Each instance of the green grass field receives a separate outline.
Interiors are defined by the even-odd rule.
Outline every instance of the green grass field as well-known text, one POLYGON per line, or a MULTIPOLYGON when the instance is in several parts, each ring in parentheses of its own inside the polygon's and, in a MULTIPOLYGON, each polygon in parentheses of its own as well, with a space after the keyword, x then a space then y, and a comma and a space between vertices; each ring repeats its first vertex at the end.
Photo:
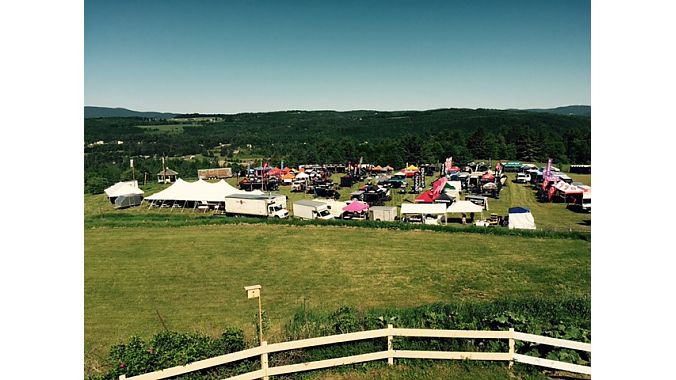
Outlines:
POLYGON ((305 227, 262 225, 223 225, 173 228, 98 228, 85 230, 85 348, 88 361, 98 361, 110 346, 132 335, 149 336, 163 328, 158 312, 168 328, 183 331, 198 331, 216 335, 226 326, 237 326, 252 334, 256 304, 246 299, 243 289, 246 285, 259 284, 263 286, 262 300, 272 325, 271 341, 305 297, 311 306, 331 310, 343 305, 352 305, 360 308, 413 306, 446 301, 494 299, 504 297, 590 296, 590 243, 586 241, 489 236, 457 233, 452 235, 421 231, 395 231, 332 227, 305 227))
MULTIPOLYGON (((364 309, 380 307, 408 307, 440 302, 491 300, 503 298, 530 298, 589 297, 591 277, 591 243, 585 240, 502 236, 478 234, 357 228, 255 224, 160 227, 85 227, 85 373, 93 373, 103 366, 105 356, 112 345, 123 342, 131 335, 150 336, 166 327, 177 331, 197 331, 216 336, 227 326, 240 327, 252 340, 257 303, 246 299, 243 287, 254 284, 263 285, 262 301, 271 323, 270 342, 280 339, 283 326, 304 301, 311 307, 330 310, 346 305, 364 309)), ((537 203, 531 187, 510 182, 498 200, 489 198, 489 211, 504 215, 511 206, 529 206, 539 229, 590 231, 591 214, 579 214, 565 208, 563 204, 537 203)), ((188 210, 148 210, 147 206, 115 211, 104 195, 85 195, 85 221, 106 214, 156 215, 177 214, 190 218, 201 216, 188 210)), ((280 191, 289 196, 288 204, 311 195, 293 193, 283 186, 280 191)), ((143 187, 147 196, 168 186, 150 182, 143 187)), ((391 371, 377 374, 383 378, 418 378, 391 371)), ((399 205, 405 199, 413 200, 416 194, 396 195, 392 203, 399 205)), ((359 186, 341 190, 341 201, 359 186)), ((591 184, 591 178, 580 178, 574 179, 591 184)))
POLYGON ((438 362, 423 368, 419 367, 410 367, 403 365, 397 365, 390 368, 381 368, 362 371, 357 371, 348 369, 328 371, 321 371, 315 374, 310 374, 303 378, 312 379, 335 380, 365 380, 370 379, 393 380, 430 379, 439 379, 472 380, 478 379, 487 380, 510 380, 523 379, 536 380, 549 378, 543 374, 538 373, 528 374, 517 374, 509 370, 505 366, 489 365, 488 366, 475 363, 468 364, 464 363, 451 362, 441 363, 438 362))

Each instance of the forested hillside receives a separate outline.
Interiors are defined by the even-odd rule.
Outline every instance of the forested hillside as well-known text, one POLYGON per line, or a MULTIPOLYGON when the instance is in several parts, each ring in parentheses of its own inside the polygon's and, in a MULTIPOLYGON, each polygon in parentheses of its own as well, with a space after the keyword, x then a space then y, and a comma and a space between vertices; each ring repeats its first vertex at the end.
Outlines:
POLYGON ((107 118, 85 119, 85 177, 104 177, 111 180, 129 169, 128 161, 130 157, 151 156, 145 160, 136 158, 135 163, 143 165, 154 174, 160 170, 161 164, 157 157, 163 155, 174 157, 190 155, 203 155, 208 162, 174 163, 174 165, 211 166, 215 164, 213 148, 218 147, 217 155, 236 162, 241 155, 264 157, 277 166, 283 159, 286 165, 309 163, 342 163, 363 157, 364 162, 401 167, 406 163, 439 162, 452 155, 455 162, 465 162, 476 158, 511 159, 542 162, 551 157, 557 163, 589 163, 591 158, 591 118, 585 117, 522 111, 501 110, 439 109, 441 110, 384 112, 376 111, 297 111, 219 115, 222 121, 175 129, 168 128, 175 122, 137 118, 107 118), (91 145, 102 140, 103 144, 91 145))

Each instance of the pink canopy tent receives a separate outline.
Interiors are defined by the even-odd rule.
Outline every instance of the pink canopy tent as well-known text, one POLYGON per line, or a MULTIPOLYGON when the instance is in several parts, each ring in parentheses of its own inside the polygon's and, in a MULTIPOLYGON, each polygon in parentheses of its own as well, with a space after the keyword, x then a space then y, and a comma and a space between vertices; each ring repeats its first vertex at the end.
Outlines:
POLYGON ((363 212, 367 210, 368 210, 369 206, 368 204, 363 202, 358 201, 354 201, 345 207, 343 207, 343 211, 352 212, 363 212))

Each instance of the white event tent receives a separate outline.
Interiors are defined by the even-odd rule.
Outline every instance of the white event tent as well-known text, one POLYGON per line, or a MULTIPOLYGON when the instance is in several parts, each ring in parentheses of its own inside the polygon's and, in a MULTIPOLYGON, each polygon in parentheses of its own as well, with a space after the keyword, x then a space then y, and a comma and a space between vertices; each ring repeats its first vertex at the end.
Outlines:
POLYGON ((446 212, 451 213, 483 213, 483 207, 476 204, 470 201, 463 200, 461 201, 457 201, 452 204, 447 208, 446 212))
POLYGON ((104 190, 105 194, 109 197, 110 201, 114 204, 116 198, 121 196, 128 195, 143 195, 145 192, 138 187, 138 182, 134 180, 134 181, 119 182, 109 187, 104 190))
POLYGON ((256 190, 249 192, 237 189, 223 180, 213 183, 208 182, 201 179, 194 182, 188 182, 179 178, 174 184, 167 188, 144 199, 151 202, 150 207, 157 205, 161 206, 165 204, 182 207, 191 204, 196 208, 199 203, 203 206, 212 206, 215 208, 219 208, 224 205, 224 197, 235 194, 255 194, 260 195, 264 194, 261 190, 256 190))
POLYGON ((446 222, 446 208, 445 204, 441 203, 409 203, 411 204, 403 203, 401 207, 400 213, 403 220, 405 215, 420 215, 424 218, 425 215, 444 215, 444 222, 446 222))

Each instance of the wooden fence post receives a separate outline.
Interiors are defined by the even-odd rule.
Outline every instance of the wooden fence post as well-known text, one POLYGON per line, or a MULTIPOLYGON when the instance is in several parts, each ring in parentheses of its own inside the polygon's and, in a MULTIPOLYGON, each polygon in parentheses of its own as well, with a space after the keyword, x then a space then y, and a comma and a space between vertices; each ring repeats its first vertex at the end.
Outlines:
POLYGON ((388 345, 388 365, 392 366, 394 364, 393 357, 393 336, 392 329, 393 331, 393 326, 392 324, 388 324, 388 335, 387 339, 388 345))
POLYGON ((268 368, 268 358, 267 345, 267 341, 261 341, 261 349, 262 347, 263 351, 261 354, 261 368, 263 372, 263 378, 264 380, 268 380, 269 378, 267 374, 268 368))
POLYGON ((510 334, 509 343, 509 349, 510 359, 509 368, 513 368, 515 350, 514 329, 515 328, 510 328, 509 330, 510 334))

